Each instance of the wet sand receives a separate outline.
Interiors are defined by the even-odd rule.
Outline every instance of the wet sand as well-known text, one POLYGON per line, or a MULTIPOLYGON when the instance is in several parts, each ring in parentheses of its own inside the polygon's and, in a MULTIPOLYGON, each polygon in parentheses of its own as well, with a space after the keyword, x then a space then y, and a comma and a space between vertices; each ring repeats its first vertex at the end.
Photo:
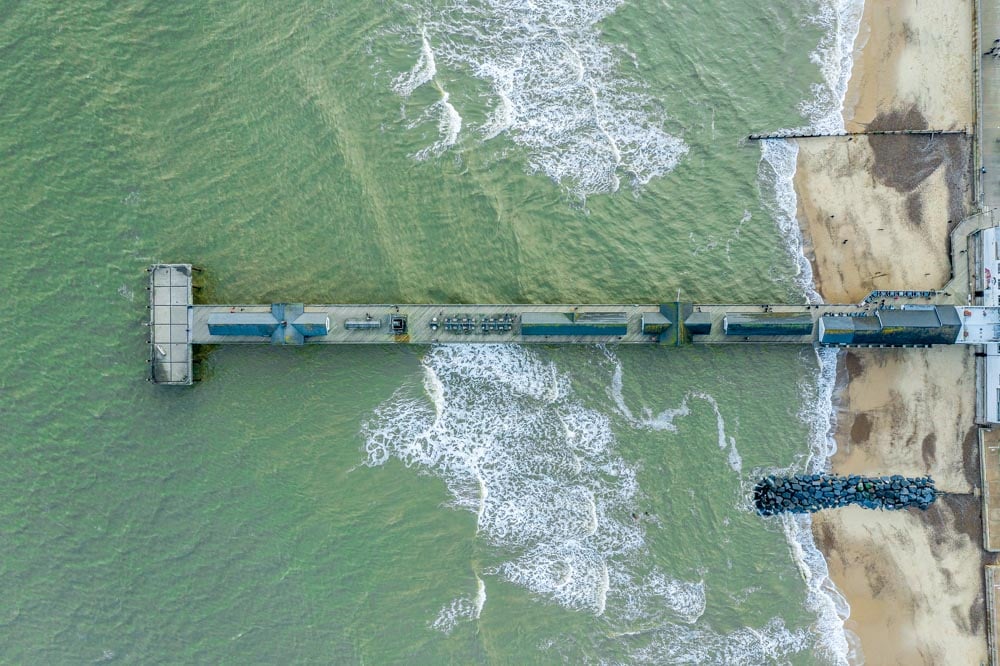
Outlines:
MULTIPOLYGON (((813 533, 829 564, 831 578, 852 606, 846 626, 860 641, 861 658, 867 664, 978 664, 986 661, 982 534, 978 460, 974 422, 974 374, 972 349, 952 347, 927 350, 854 350, 841 354, 836 438, 838 450, 831 462, 833 473, 932 475, 940 489, 956 494, 940 498, 931 509, 881 512, 853 508, 816 514, 813 533)), ((796 182, 800 220, 817 287, 827 301, 858 302, 873 289, 937 289, 950 277, 948 231, 970 211, 971 137, 863 137, 801 141, 796 182)), ((868 0, 844 112, 848 129, 963 129, 973 124, 972 3, 968 0, 868 0)))
POLYGON ((917 108, 931 129, 965 129, 973 123, 972 71, 973 3, 969 0, 868 0, 865 5, 861 28, 855 44, 855 62, 845 101, 845 122, 849 131, 863 131, 866 127, 874 129, 877 118, 888 110, 917 108))

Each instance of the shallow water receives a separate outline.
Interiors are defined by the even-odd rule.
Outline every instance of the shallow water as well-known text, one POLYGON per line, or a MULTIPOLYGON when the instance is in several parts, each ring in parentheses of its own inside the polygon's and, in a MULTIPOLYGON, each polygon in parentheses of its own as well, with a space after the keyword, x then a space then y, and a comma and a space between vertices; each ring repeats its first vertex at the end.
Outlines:
POLYGON ((178 391, 145 384, 145 266, 154 261, 188 261, 205 268, 202 300, 224 302, 653 302, 681 298, 729 301, 803 300, 807 283, 782 227, 789 172, 772 172, 746 133, 822 122, 833 103, 813 89, 840 70, 815 58, 834 36, 820 3, 772 0, 748 9, 720 3, 525 2, 295 3, 271 7, 233 3, 105 3, 14 4, 0 25, 4 207, 0 275, 7 301, 0 320, 11 335, 0 357, 0 444, 8 462, 0 473, 5 547, 0 654, 8 662, 161 661, 339 662, 543 661, 721 663, 827 663, 838 645, 814 563, 804 569, 785 535, 809 530, 749 514, 746 493, 759 470, 815 466, 809 450, 822 446, 829 403, 816 400, 820 366, 812 349, 767 348, 747 350, 555 348, 215 349, 201 362, 198 385, 178 391))

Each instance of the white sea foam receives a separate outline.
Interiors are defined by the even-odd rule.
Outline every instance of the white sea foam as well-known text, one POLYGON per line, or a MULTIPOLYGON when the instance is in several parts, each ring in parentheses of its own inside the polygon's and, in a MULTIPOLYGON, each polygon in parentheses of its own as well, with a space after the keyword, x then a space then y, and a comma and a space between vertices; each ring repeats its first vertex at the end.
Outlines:
POLYGON ((801 388, 806 398, 798 416, 809 425, 809 456, 805 464, 808 473, 819 473, 828 471, 829 460, 836 450, 836 444, 833 434, 836 424, 835 414, 833 408, 833 398, 836 386, 836 375, 838 351, 834 348, 817 348, 818 373, 814 383, 804 383, 801 388))
POLYGON ((448 604, 442 607, 437 616, 430 626, 446 635, 451 633, 460 623, 479 619, 486 601, 486 590, 484 581, 476 574, 477 588, 475 596, 470 598, 465 596, 454 599, 448 604))
POLYGON ((658 626, 676 619, 691 625, 703 615, 706 608, 706 599, 704 582, 687 582, 670 579, 655 571, 643 578, 639 585, 626 585, 616 586, 617 617, 629 623, 642 620, 644 624, 658 626))
POLYGON ((761 629, 744 627, 727 634, 719 634, 696 627, 686 627, 678 625, 667 625, 654 631, 648 644, 631 655, 633 663, 663 664, 747 664, 784 663, 788 656, 806 649, 809 643, 808 633, 802 630, 790 631, 780 618, 774 618, 761 629))
POLYGON ((442 155, 445 151, 456 143, 464 120, 450 102, 450 94, 438 85, 435 84, 441 94, 440 99, 425 110, 418 119, 409 125, 410 129, 436 118, 439 136, 435 142, 413 154, 414 159, 423 160, 442 155))
POLYGON ((450 634, 460 623, 474 619, 475 615, 475 602, 467 597, 460 597, 453 600, 442 608, 436 618, 431 624, 431 628, 438 630, 445 634, 450 634))
POLYGON ((611 385, 608 392, 618 411, 633 427, 653 430, 673 432, 677 430, 673 420, 690 414, 689 400, 693 398, 703 400, 711 406, 716 416, 718 447, 727 453, 727 464, 737 473, 742 473, 742 459, 736 446, 735 438, 726 435, 725 422, 717 401, 709 394, 699 391, 692 391, 686 394, 678 407, 665 409, 654 415, 650 408, 643 406, 642 417, 636 417, 626 403, 622 392, 623 380, 623 371, 621 362, 610 349, 604 348, 604 356, 613 366, 611 385))
MULTIPOLYGON (((853 65, 854 45, 860 26, 864 4, 863 0, 823 0, 811 21, 825 28, 824 36, 810 57, 819 66, 823 80, 812 87, 813 98, 802 101, 799 108, 807 120, 806 126, 796 129, 822 133, 844 132, 843 106, 853 65)), ((807 583, 807 605, 817 613, 818 652, 831 662, 846 663, 851 650, 843 622, 851 611, 846 601, 830 580, 826 561, 816 547, 811 532, 811 519, 807 516, 785 516, 780 519, 792 554, 807 583)), ((758 178, 763 200, 769 207, 797 267, 796 283, 809 303, 821 303, 822 298, 815 288, 811 265, 803 252, 803 240, 797 218, 797 200, 793 184, 799 147, 792 141, 766 141, 761 143, 761 158, 758 170, 758 178)), ((819 369, 815 383, 808 388, 801 416, 810 426, 809 454, 805 462, 806 472, 826 471, 836 446, 831 434, 835 423, 833 404, 837 353, 832 350, 816 350, 819 369)))
POLYGON ((478 575, 476 576, 477 582, 477 592, 474 601, 474 616, 477 620, 481 615, 483 609, 487 598, 485 583, 478 575))
POLYGON ((736 447, 735 437, 727 437, 725 427, 725 422, 718 405, 717 401, 710 395, 700 392, 695 392, 692 395, 709 403, 712 407, 716 416, 717 425, 718 447, 724 451, 728 450, 727 460, 731 468, 739 474, 742 470, 742 459, 736 447))
POLYGON ((824 36, 809 58, 820 68, 823 81, 812 86, 813 98, 803 101, 799 108, 809 121, 810 129, 820 133, 844 131, 843 109, 854 60, 854 46, 860 27, 864 6, 864 0, 825 0, 819 4, 818 12, 811 17, 811 21, 825 29, 824 36))
POLYGON ((392 82, 392 89, 402 97, 409 97, 415 89, 432 80, 437 71, 435 57, 428 38, 426 29, 421 29, 421 47, 420 54, 416 62, 409 72, 398 75, 392 82))
POLYGON ((810 262, 804 253, 803 239, 797 218, 797 198, 793 180, 796 169, 798 146, 794 141, 773 140, 761 142, 761 159, 758 166, 758 183, 761 190, 761 199, 772 215, 784 241, 786 250, 795 263, 796 269, 795 284, 804 293, 806 301, 810 303, 819 303, 823 301, 814 285, 812 267, 810 262))
MULTIPOLYGON (((502 134, 524 150, 529 170, 542 173, 579 196, 618 191, 624 178, 636 189, 673 170, 688 149, 682 140, 665 130, 666 117, 640 80, 622 74, 615 48, 601 42, 598 23, 615 11, 624 0, 557 0, 541 3, 530 0, 450 0, 443 8, 432 2, 408 7, 422 24, 419 56, 412 69, 394 78, 391 88, 404 97, 435 78, 438 64, 477 78, 490 86, 491 108, 484 123, 471 129, 485 142, 502 134)), ((456 131, 453 141, 440 141, 416 154, 420 157, 438 154, 459 139, 456 131)))
MULTIPOLYGON (((780 660, 809 646, 807 630, 789 631, 777 617, 761 628, 747 627, 725 635, 699 623, 707 608, 705 582, 678 579, 650 564, 644 541, 646 523, 630 516, 641 496, 636 480, 636 470, 615 453, 616 442, 608 417, 576 400, 569 377, 528 349, 514 346, 449 345, 432 348, 424 359, 423 395, 404 387, 378 409, 364 428, 369 465, 381 465, 392 456, 442 477, 454 499, 453 505, 477 514, 477 535, 495 547, 503 561, 481 572, 487 576, 500 576, 562 606, 602 617, 608 624, 609 636, 631 635, 630 663, 760 663, 780 660)), ((429 626, 446 634, 479 617, 486 599, 485 583, 477 574, 477 593, 446 603, 429 626)), ((717 403, 708 394, 692 392, 681 407, 641 418, 626 417, 634 426, 673 431, 673 419, 689 413, 689 400, 705 400, 716 413, 719 447, 735 451, 735 441, 727 435, 717 403)), ((631 414, 621 394, 622 371, 613 353, 605 352, 615 365, 610 390, 622 414, 631 414)), ((549 645, 558 649, 558 638, 549 645)))
MULTIPOLYGON (((450 345, 431 348, 424 359, 424 395, 413 395, 404 387, 378 409, 364 428, 368 465, 380 465, 393 457, 428 470, 444 480, 456 505, 477 515, 477 534, 509 557, 484 573, 500 576, 564 607, 619 617, 628 605, 632 589, 643 588, 642 577, 649 583, 642 606, 661 605, 673 620, 694 621, 704 610, 703 585, 677 580, 644 565, 642 576, 636 572, 644 550, 644 526, 629 517, 639 497, 635 469, 614 453, 615 441, 608 417, 574 400, 568 376, 522 347, 495 345, 450 345)), ((472 618, 485 600, 485 584, 475 598, 460 597, 444 607, 432 627, 449 632, 462 620, 472 618)))

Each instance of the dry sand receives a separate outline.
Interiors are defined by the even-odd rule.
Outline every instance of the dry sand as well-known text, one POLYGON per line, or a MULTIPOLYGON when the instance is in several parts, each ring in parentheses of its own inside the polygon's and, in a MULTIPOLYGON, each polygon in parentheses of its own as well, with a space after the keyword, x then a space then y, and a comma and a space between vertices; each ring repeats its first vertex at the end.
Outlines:
POLYGON ((813 266, 814 278, 825 301, 842 303, 859 302, 874 289, 936 290, 947 282, 951 273, 946 242, 950 228, 964 218, 969 166, 968 140, 963 136, 927 138, 885 136, 801 141, 796 178, 800 222, 804 222, 805 251, 813 266))
POLYGON ((878 128, 877 118, 888 111, 916 108, 930 129, 965 129, 973 123, 972 71, 973 3, 968 0, 868 0, 865 4, 861 27, 855 46, 855 62, 845 102, 845 119, 848 131, 861 131, 878 128))
MULTIPOLYGON (((857 302, 873 289, 934 289, 948 280, 947 232, 965 216, 970 198, 971 138, 965 135, 915 136, 859 137, 800 141, 796 181, 800 219, 817 282, 826 301, 857 302)), ((856 46, 856 57, 843 114, 849 130, 882 129, 966 129, 973 124, 972 0, 868 0, 856 46)))
MULTIPOLYGON (((986 660, 982 564, 981 505, 973 492, 979 483, 974 422, 974 375, 971 349, 957 347, 928 350, 868 350, 847 352, 840 358, 843 387, 838 398, 837 453, 831 461, 833 473, 932 475, 941 489, 959 494, 942 497, 929 511, 876 512, 853 508, 816 514, 813 532, 829 563, 831 577, 852 608, 846 627, 860 638, 861 653, 867 664, 978 664, 986 660)), ((971 139, 961 136, 878 136, 801 141, 796 182, 800 221, 819 292, 829 302, 858 302, 872 289, 934 289, 943 286, 950 274, 947 232, 968 213, 971 139)), ((871 0, 867 1, 844 113, 848 129, 965 129, 973 124, 972 0, 871 0)))
POLYGON ((972 391, 973 350, 959 345, 918 352, 911 350, 859 350, 846 352, 841 361, 842 380, 849 380, 841 392, 837 434, 838 451, 831 462, 836 473, 932 475, 939 489, 958 494, 941 497, 926 513, 918 510, 879 512, 853 508, 816 514, 813 525, 818 545, 827 558, 831 577, 852 608, 845 627, 859 637, 865 664, 978 664, 986 661, 985 614, 981 566, 988 560, 981 546, 981 501, 974 491, 980 483, 972 391))

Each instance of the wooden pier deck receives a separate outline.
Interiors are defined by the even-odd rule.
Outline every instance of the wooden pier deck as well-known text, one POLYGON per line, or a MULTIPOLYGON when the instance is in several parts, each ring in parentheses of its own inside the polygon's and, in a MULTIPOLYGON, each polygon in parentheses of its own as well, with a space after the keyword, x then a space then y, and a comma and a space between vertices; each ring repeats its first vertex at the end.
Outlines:
MULTIPOLYGON (((392 344, 503 343, 532 344, 654 344, 661 342, 660 335, 642 334, 642 318, 644 314, 657 314, 661 312, 660 304, 431 304, 364 304, 360 305, 305 305, 305 312, 323 313, 330 317, 332 324, 329 335, 308 338, 305 344, 392 344), (525 335, 521 328, 521 317, 529 313, 571 314, 586 315, 598 313, 624 315, 627 321, 626 335, 525 335), (393 335, 389 327, 389 318, 398 315, 406 316, 408 329, 404 335, 393 335), (367 330, 345 329, 345 321, 359 321, 369 319, 380 321, 380 328, 367 330), (510 330, 489 330, 492 324, 510 321, 510 330), (458 324, 458 330, 447 330, 444 325, 449 320, 458 324), (430 327, 436 317, 437 329, 430 327), (483 331, 484 319, 489 329, 483 331)), ((268 341, 252 336, 211 335, 207 325, 210 314, 224 312, 270 312, 270 305, 194 305, 193 310, 192 344, 258 344, 268 341)), ((693 309, 712 314, 712 334, 695 336, 693 341, 703 343, 731 343, 748 341, 724 334, 722 322, 726 312, 764 312, 764 305, 689 305, 693 309)), ((809 313, 816 319, 827 311, 857 311, 859 306, 824 306, 819 310, 804 306, 772 306, 774 312, 809 313)), ((778 341, 795 344, 812 344, 813 336, 778 341)), ((677 315, 670 313, 672 323, 677 324, 677 315)), ((677 304, 668 304, 676 310, 677 304)))
MULTIPOLYGON (((596 344, 605 343, 628 344, 656 342, 657 336, 642 335, 641 315, 660 313, 659 305, 600 305, 565 304, 543 305, 488 304, 399 304, 332 304, 328 305, 304 305, 305 313, 325 313, 332 322, 329 335, 306 338, 305 344, 428 344, 445 343, 596 344), (564 336, 521 335, 521 315, 528 313, 570 314, 575 313, 624 313, 628 321, 627 332, 625 336, 611 335, 564 336), (389 321, 392 316, 405 316, 406 332, 399 335, 392 333, 389 321), (379 329, 347 329, 345 321, 379 321, 379 329), (446 320, 455 320, 459 330, 445 329, 446 320), (507 322, 510 330, 500 330, 507 322), (436 317, 437 328, 430 326, 436 317)), ((271 311, 271 305, 194 305, 192 343, 197 344, 257 344, 269 342, 258 337, 210 334, 208 326, 209 316, 215 313, 248 312, 266 313, 271 311)))
MULTIPOLYGON (((238 344, 404 344, 489 343, 544 344, 813 344, 817 340, 817 321, 826 314, 846 315, 871 313, 877 303, 820 305, 800 304, 696 304, 679 302, 658 304, 281 304, 281 311, 271 304, 194 304, 193 299, 193 267, 188 264, 158 264, 149 268, 151 380, 164 384, 190 384, 193 345, 238 344), (272 313, 287 311, 312 315, 326 315, 330 323, 327 333, 285 340, 258 334, 212 334, 208 320, 234 314, 265 315, 257 319, 265 322, 272 313), (725 333, 726 315, 764 314, 797 316, 806 320, 808 335, 734 335, 725 333), (531 314, 559 322, 548 334, 540 334, 537 325, 529 329, 521 324, 531 314), (694 313, 701 319, 702 330, 687 331, 684 321, 694 313), (392 319, 405 318, 405 330, 393 330, 392 319), (661 325, 657 331, 644 327, 644 322, 661 325), (566 336, 550 332, 567 329, 566 336)), ((889 297, 887 306, 930 305, 948 299, 938 292, 911 292, 889 297)))
MULTIPOLYGON (((640 344, 668 346, 687 344, 728 344, 812 345, 818 341, 818 320, 828 314, 845 316, 871 314, 878 303, 820 305, 802 304, 696 304, 679 302, 656 304, 322 304, 194 304, 193 299, 193 267, 188 264, 158 264, 150 267, 150 379, 157 384, 189 385, 193 380, 193 345, 242 344, 311 345, 322 344, 447 344, 451 343, 582 344, 640 344), (772 328, 765 334, 725 332, 726 316, 755 314, 768 316, 739 319, 757 322, 744 330, 768 330, 771 315, 780 320, 779 329, 803 331, 801 335, 780 335, 772 328), (699 321, 688 330, 685 323, 693 314, 699 321), (304 317, 313 324, 296 323, 297 317, 304 317), (393 320, 405 320, 405 326, 394 327, 393 320), (307 334, 296 327, 313 325, 307 334)), ((881 300, 887 308, 939 304, 950 296, 938 292, 894 292, 881 300)))
MULTIPOLYGON (((325 305, 304 305, 304 312, 326 314, 332 322, 329 334, 306 338, 304 344, 397 344, 499 343, 536 344, 650 344, 665 343, 658 334, 643 334, 642 315, 660 313, 662 308, 677 308, 678 304, 484 304, 329 304, 325 305), (623 314, 628 322, 625 335, 527 335, 522 332, 521 317, 527 313, 576 314, 583 316, 595 314, 623 314), (397 335, 390 330, 389 319, 393 316, 406 316, 407 325, 405 334, 397 335), (370 320, 380 322, 376 329, 351 329, 344 327, 347 321, 370 320), (492 326, 509 320, 510 330, 495 330, 492 326), (457 321, 459 330, 447 330, 445 324, 448 320, 457 321), (437 329, 430 326, 436 317, 437 329)), ((816 340, 816 322, 827 313, 851 314, 863 312, 867 307, 860 305, 679 304, 682 310, 705 313, 711 317, 711 333, 690 336, 690 342, 698 344, 813 344, 816 340), (764 313, 809 315, 814 323, 810 335, 794 336, 735 336, 725 334, 723 323, 726 314, 764 313)), ((271 305, 248 304, 244 305, 193 305, 191 344, 262 344, 270 341, 259 336, 212 335, 208 326, 209 317, 216 313, 269 313, 271 305)), ((930 300, 913 298, 901 301, 927 304, 930 300)), ((672 323, 678 324, 676 314, 669 313, 672 323)), ((678 344, 672 337, 668 344, 678 344)))

